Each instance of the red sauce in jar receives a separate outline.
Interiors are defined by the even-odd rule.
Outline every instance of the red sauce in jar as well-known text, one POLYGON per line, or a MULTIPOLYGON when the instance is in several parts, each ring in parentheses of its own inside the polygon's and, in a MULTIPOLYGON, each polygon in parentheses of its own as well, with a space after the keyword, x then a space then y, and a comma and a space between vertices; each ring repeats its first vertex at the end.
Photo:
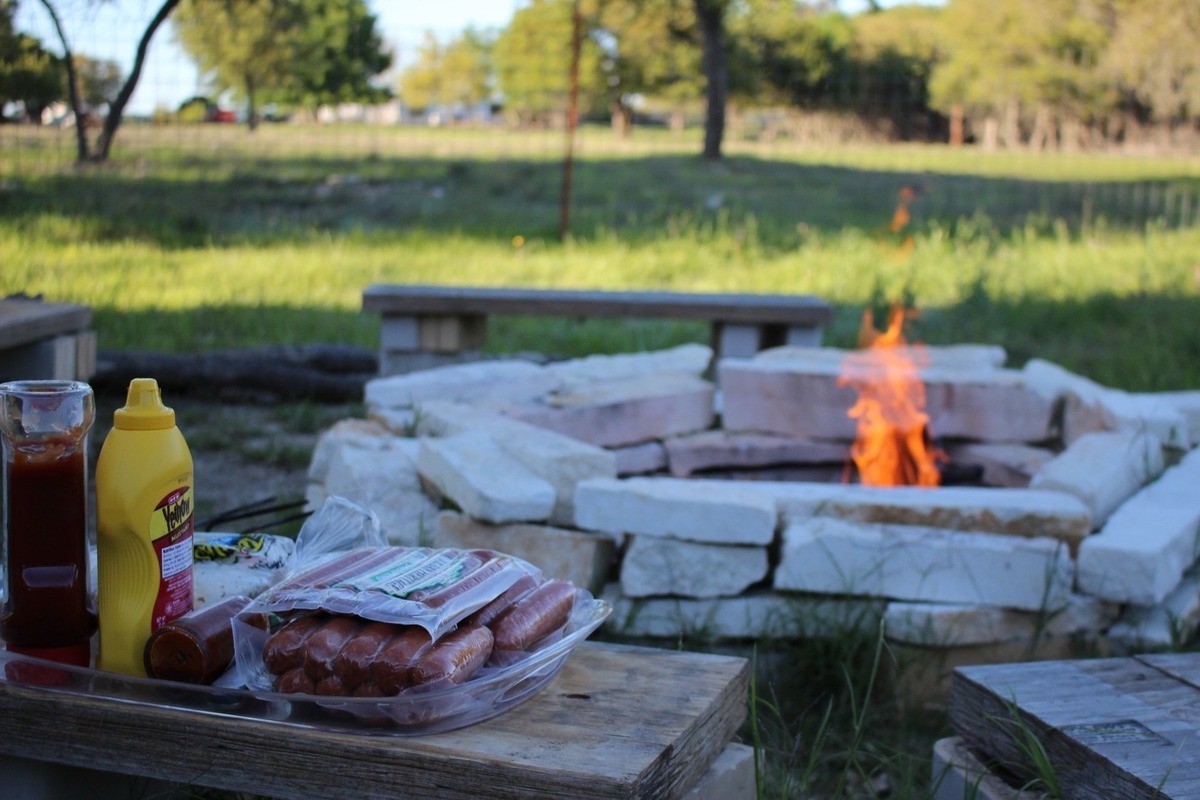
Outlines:
POLYGON ((8 508, 6 597, 0 617, 0 634, 7 644, 21 648, 60 648, 85 643, 97 630, 97 616, 89 605, 87 588, 88 558, 87 550, 86 467, 83 450, 72 441, 47 441, 13 451, 8 465, 7 501, 8 508))

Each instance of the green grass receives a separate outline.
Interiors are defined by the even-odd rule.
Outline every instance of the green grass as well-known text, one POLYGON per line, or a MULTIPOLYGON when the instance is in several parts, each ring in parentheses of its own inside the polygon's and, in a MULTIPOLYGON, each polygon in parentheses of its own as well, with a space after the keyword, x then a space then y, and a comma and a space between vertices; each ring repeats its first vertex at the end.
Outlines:
MULTIPOLYGON (((28 158, 39 132, 25 132, 0 186, 0 289, 91 305, 104 349, 137 347, 186 352, 250 343, 335 341, 374 346, 378 321, 359 312, 362 288, 380 281, 554 287, 813 293, 836 304, 829 343, 850 346, 863 309, 907 298, 925 312, 912 337, 931 343, 982 341, 1006 346, 1014 366, 1040 355, 1106 384, 1142 391, 1200 386, 1200 345, 1192 332, 1200 289, 1198 199, 1200 159, 979 153, 928 147, 786 150, 735 143, 723 163, 703 163, 658 131, 624 146, 588 131, 575 172, 570 237, 558 239, 561 148, 549 132, 517 137, 510 132, 269 128, 252 137, 239 128, 128 129, 112 166, 82 170, 28 158), (918 187, 912 222, 898 235, 887 228, 903 186, 918 187)), ((495 320, 490 350, 548 349, 565 355, 705 341, 708 331, 696 324, 495 320)))

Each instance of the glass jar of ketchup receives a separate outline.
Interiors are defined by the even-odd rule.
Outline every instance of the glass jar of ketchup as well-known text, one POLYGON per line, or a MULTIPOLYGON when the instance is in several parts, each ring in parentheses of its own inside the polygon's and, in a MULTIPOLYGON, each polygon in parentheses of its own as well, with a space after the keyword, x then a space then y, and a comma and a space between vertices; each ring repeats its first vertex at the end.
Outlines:
POLYGON ((90 385, 76 381, 16 381, 0 384, 0 433, 3 445, 3 601, 0 610, 0 635, 8 651, 88 667, 91 655, 90 641, 97 628, 96 610, 88 590, 87 435, 95 418, 94 397, 90 385))

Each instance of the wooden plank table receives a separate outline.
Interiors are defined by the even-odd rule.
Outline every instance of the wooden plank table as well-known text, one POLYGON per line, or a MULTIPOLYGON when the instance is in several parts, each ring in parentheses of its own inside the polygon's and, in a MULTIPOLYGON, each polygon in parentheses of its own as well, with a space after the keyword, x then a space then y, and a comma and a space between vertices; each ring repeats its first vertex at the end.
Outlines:
POLYGON ((1023 777, 1036 776, 1029 749, 1032 743, 1044 750, 1067 800, 1149 798, 1182 800, 1200 797, 1200 654, 1160 654, 1130 657, 961 667, 953 675, 948 712, 951 726, 972 747, 1008 772, 1023 777))
POLYGON ((494 718, 460 730, 425 736, 403 737, 318 729, 85 695, 0 681, 0 717, 3 721, 0 752, 14 756, 204 786, 288 798, 512 798, 679 798, 726 746, 745 718, 749 670, 744 658, 585 642, 571 654, 561 672, 534 697, 494 718))

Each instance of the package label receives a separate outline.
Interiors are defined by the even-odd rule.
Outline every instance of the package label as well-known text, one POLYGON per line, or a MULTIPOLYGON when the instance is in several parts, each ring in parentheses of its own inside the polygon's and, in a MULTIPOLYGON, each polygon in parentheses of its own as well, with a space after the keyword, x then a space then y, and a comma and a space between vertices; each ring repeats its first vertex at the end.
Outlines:
POLYGON ((192 487, 185 486, 174 490, 156 504, 150 523, 150 536, 157 558, 160 580, 151 618, 151 632, 190 612, 193 607, 193 540, 194 524, 192 487))

